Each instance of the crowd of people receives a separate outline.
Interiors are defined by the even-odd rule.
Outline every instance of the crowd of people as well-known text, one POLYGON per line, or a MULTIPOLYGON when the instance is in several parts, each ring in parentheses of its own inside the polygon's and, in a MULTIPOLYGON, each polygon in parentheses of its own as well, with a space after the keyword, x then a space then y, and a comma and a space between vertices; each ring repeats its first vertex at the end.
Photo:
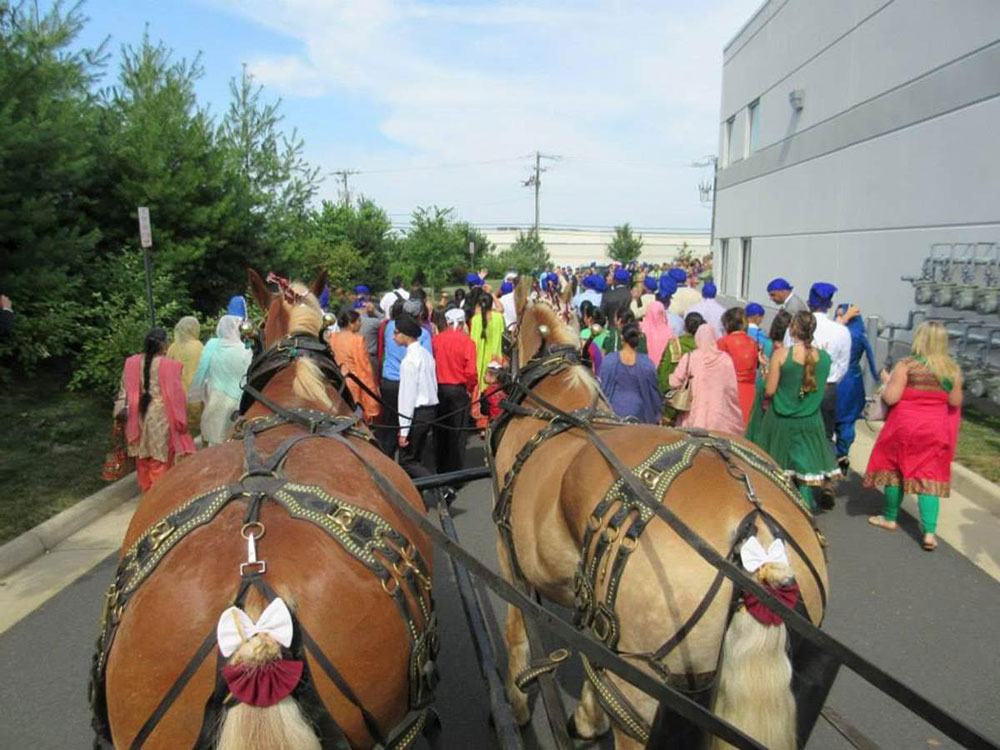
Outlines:
MULTIPOLYGON (((866 403, 862 364, 884 385, 881 396, 891 408, 864 475, 864 484, 885 489, 885 512, 868 520, 878 528, 895 530, 902 493, 918 494, 925 549, 934 549, 939 497, 948 495, 962 394, 960 370, 948 354, 947 335, 940 323, 926 322, 916 331, 912 354, 879 376, 858 308, 834 303, 837 287, 824 281, 812 284, 804 301, 786 279, 774 278, 765 289, 776 310, 765 329, 766 308, 758 303, 724 307, 711 280, 701 280, 700 269, 592 264, 584 269, 552 268, 532 277, 532 297, 550 305, 579 333, 581 362, 591 369, 614 413, 640 422, 706 430, 749 439, 771 455, 794 483, 809 509, 834 507, 835 483, 847 471, 857 422, 866 403)), ((519 275, 511 270, 494 290, 484 272, 468 274, 465 286, 432 301, 421 285, 394 278, 391 289, 378 298, 363 284, 331 305, 329 292, 320 301, 333 308, 337 320, 322 333, 347 380, 360 417, 372 427, 381 447, 413 477, 458 470, 464 466, 467 436, 500 415, 504 395, 499 375, 505 365, 505 333, 516 323, 515 286, 519 275)), ((216 326, 216 336, 201 346, 198 321, 189 316, 178 321, 169 350, 165 331, 155 328, 147 337, 144 351, 126 362, 115 412, 124 420, 128 454, 138 461, 140 486, 145 490, 179 457, 194 450, 191 427, 198 423, 201 440, 209 446, 227 440, 252 354, 240 337, 240 324, 247 316, 245 301, 237 296, 216 326)))

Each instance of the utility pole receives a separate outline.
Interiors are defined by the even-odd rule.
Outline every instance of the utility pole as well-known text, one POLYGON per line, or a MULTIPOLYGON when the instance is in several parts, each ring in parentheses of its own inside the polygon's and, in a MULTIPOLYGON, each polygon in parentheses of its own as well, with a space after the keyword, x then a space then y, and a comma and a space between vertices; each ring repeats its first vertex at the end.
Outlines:
POLYGON ((345 208, 350 205, 350 195, 348 185, 348 177, 352 175, 360 174, 359 170, 343 169, 328 173, 331 175, 335 175, 340 179, 342 186, 342 203, 345 208))
POLYGON ((541 159, 548 159, 554 161, 559 161, 562 157, 557 155, 546 155, 536 151, 534 173, 526 180, 521 184, 526 187, 534 187, 535 206, 534 213, 534 231, 537 235, 539 228, 540 186, 541 182, 540 177, 541 172, 547 171, 548 168, 541 167, 541 159))

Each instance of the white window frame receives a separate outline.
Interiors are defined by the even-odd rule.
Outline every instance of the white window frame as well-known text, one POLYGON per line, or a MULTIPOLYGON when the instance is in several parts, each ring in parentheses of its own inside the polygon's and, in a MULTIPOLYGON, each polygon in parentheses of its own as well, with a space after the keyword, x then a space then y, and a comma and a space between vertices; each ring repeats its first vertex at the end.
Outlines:
POLYGON ((748 158, 759 149, 759 143, 753 144, 754 120, 754 114, 756 113, 758 124, 758 135, 759 133, 760 103, 760 99, 758 98, 748 104, 746 110, 746 116, 747 124, 744 142, 744 158, 748 158))
POLYGON ((723 130, 723 147, 721 163, 721 167, 725 168, 731 164, 732 148, 732 139, 735 127, 735 115, 724 122, 723 130))
POLYGON ((740 282, 739 295, 739 299, 746 300, 749 298, 750 284, 750 274, 752 254, 752 238, 748 237, 742 237, 741 241, 739 263, 739 278, 740 282))

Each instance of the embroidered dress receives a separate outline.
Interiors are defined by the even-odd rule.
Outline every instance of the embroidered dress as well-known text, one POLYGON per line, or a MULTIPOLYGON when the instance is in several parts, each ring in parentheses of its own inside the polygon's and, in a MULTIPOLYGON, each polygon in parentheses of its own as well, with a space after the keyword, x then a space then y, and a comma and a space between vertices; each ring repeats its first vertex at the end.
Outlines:
POLYGON ((902 397, 890 410, 884 426, 878 436, 869 461, 863 484, 868 487, 902 486, 904 492, 945 497, 950 494, 950 468, 956 447, 961 409, 947 404, 951 383, 940 383, 926 366, 915 358, 907 358, 908 371, 907 384, 902 397))
POLYGON ((815 372, 818 389, 803 395, 801 389, 805 367, 793 359, 794 348, 790 347, 781 368, 779 383, 770 408, 766 411, 753 441, 769 453, 784 470, 787 475, 801 485, 820 486, 840 472, 824 430, 820 407, 831 364, 830 355, 820 350, 815 372))

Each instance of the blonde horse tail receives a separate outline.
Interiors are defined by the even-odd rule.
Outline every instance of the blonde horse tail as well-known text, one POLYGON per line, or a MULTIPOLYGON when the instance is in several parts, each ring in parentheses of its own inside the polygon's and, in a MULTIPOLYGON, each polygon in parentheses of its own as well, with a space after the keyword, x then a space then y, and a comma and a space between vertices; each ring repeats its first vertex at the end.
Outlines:
MULTIPOLYGON (((796 750, 796 704, 791 688, 792 666, 787 654, 787 630, 785 624, 770 625, 759 622, 741 606, 733 616, 725 635, 719 669, 718 685, 712 709, 715 714, 772 750, 796 750)), ((791 570, 786 566, 765 565, 761 568, 766 582, 777 579, 784 583, 793 580, 791 570)), ((713 736, 708 750, 732 750, 730 744, 713 736)))
MULTIPOLYGON (((318 738, 303 715, 296 701, 290 696, 271 706, 261 707, 239 703, 226 711, 218 733, 217 750, 272 750, 277 747, 286 750, 320 750, 321 746, 318 738)), ((230 665, 244 664, 250 667, 260 666, 280 657, 280 645, 268 635, 259 633, 240 645, 228 661, 230 665)))

